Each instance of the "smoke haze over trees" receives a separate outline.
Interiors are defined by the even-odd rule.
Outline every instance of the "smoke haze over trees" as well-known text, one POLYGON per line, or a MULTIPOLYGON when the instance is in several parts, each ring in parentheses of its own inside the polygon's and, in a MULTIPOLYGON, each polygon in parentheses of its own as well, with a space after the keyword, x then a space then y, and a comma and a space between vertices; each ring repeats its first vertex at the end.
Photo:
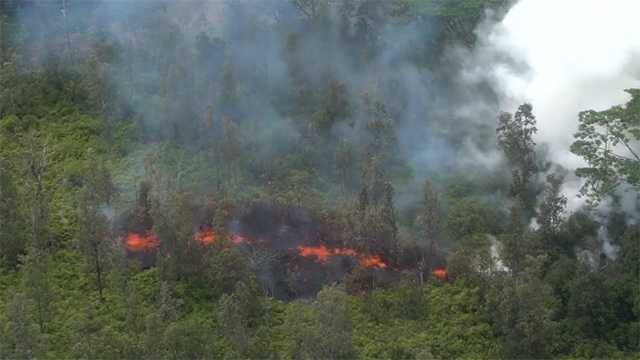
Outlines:
POLYGON ((634 0, 566 0, 251 0, 118 1, 96 0, 0 0, 0 358, 389 358, 400 359, 495 358, 634 358, 640 353, 640 239, 639 218, 640 155, 640 29, 635 18, 640 9, 634 0))

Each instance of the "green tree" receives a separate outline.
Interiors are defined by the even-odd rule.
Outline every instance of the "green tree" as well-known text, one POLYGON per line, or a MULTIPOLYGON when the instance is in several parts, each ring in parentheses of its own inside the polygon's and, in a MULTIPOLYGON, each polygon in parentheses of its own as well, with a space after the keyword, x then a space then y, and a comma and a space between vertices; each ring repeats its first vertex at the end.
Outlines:
POLYGON ((164 358, 169 357, 170 352, 169 343, 166 338, 166 334, 167 330, 172 323, 175 323, 180 315, 178 301, 173 295, 169 284, 165 282, 161 282, 158 287, 154 304, 154 311, 152 311, 145 317, 145 331, 142 339, 144 356, 150 358, 164 358))
POLYGON ((619 105, 603 111, 588 110, 579 113, 579 130, 574 136, 576 140, 571 147, 571 151, 586 160, 588 166, 577 169, 576 174, 587 179, 581 191, 593 200, 597 201, 610 194, 622 183, 628 184, 636 189, 640 188, 640 150, 637 145, 640 140, 640 89, 629 89, 625 91, 631 95, 631 100, 624 105, 619 105))
POLYGON ((195 206, 193 196, 188 193, 174 193, 168 195, 164 204, 156 204, 153 209, 154 224, 153 228, 159 239, 161 244, 161 253, 164 257, 163 269, 167 270, 164 274, 167 279, 177 280, 193 274, 198 269, 201 262, 201 251, 194 240, 194 225, 193 218, 195 206))
POLYGON ((310 309, 303 306, 292 306, 287 312, 284 325, 289 337, 288 355, 292 358, 309 359, 319 358, 330 359, 345 359, 354 357, 354 349, 352 339, 352 326, 346 291, 339 288, 326 287, 318 293, 316 300, 310 309))
POLYGON ((23 219, 20 203, 20 199, 14 177, 11 173, 7 162, 0 160, 0 266, 3 265, 10 269, 17 269, 19 258, 24 252, 26 247, 24 234, 26 229, 23 219))
POLYGON ((539 228, 538 232, 542 238, 543 245, 546 251, 558 251, 558 236, 564 223, 563 216, 567 202, 567 197, 561 193, 562 177, 554 174, 547 175, 547 183, 544 190, 544 197, 538 208, 537 221, 539 228))
POLYGON ((251 341, 257 330, 264 311, 259 289, 253 278, 246 281, 242 281, 238 282, 232 294, 228 295, 223 295, 218 302, 218 321, 223 336, 235 351, 242 356, 248 356, 249 349, 251 341))
POLYGON ((349 183, 350 176, 350 171, 353 167, 354 159, 353 149, 350 143, 345 141, 341 141, 336 148, 335 157, 335 166, 338 173, 338 178, 339 178, 342 191, 346 193, 349 183))
POLYGON ((24 259, 21 271, 24 273, 23 282, 22 286, 24 286, 25 294, 34 304, 34 317, 42 333, 46 332, 48 326, 52 316, 51 312, 52 304, 55 298, 50 272, 51 266, 51 257, 43 250, 32 247, 28 249, 27 254, 24 259))
POLYGON ((417 222, 419 224, 423 250, 421 255, 421 259, 419 263, 421 281, 422 281, 424 272, 431 268, 433 264, 435 253, 439 247, 438 243, 440 239, 442 223, 441 212, 438 195, 434 190, 430 182, 426 181, 424 186, 422 207, 418 216, 417 222))
POLYGON ((118 350, 120 350, 120 345, 111 331, 108 326, 105 326, 105 321, 99 315, 97 307, 93 304, 87 304, 85 308, 81 311, 80 318, 72 323, 73 329, 73 338, 70 352, 74 358, 91 359, 110 359, 118 357, 118 350))
POLYGON ((538 258, 528 257, 523 272, 494 283, 489 302, 496 320, 497 327, 504 337, 505 344, 504 349, 506 358, 544 358, 549 356, 550 349, 549 344, 554 326, 553 320, 557 307, 557 302, 553 295, 551 287, 539 278, 545 259, 542 257, 538 258))
POLYGON ((30 215, 30 234, 31 240, 30 245, 40 249, 44 249, 51 246, 51 238, 49 226, 51 192, 46 182, 45 176, 47 171, 51 165, 51 160, 52 152, 50 144, 41 141, 36 133, 30 133, 25 137, 24 144, 24 150, 22 158, 23 162, 22 167, 25 173, 24 175, 27 192, 28 204, 30 215))
POLYGON ((18 292, 9 293, 9 300, 6 305, 5 314, 5 319, 0 318, 0 358, 13 359, 31 359, 38 358, 43 355, 46 348, 46 338, 41 331, 35 318, 35 305, 24 293, 18 292))
POLYGON ((536 123, 536 119, 532 111, 533 107, 529 104, 522 104, 518 109, 514 115, 507 113, 502 113, 498 119, 497 135, 498 143, 504 152, 507 159, 512 169, 512 177, 511 194, 520 204, 524 213, 522 215, 524 220, 528 219, 528 215, 532 211, 535 199, 535 193, 532 191, 531 184, 534 179, 537 169, 535 158, 535 143, 532 136, 537 132, 536 123))
POLYGON ((84 186, 79 192, 78 198, 79 221, 79 233, 78 238, 81 250, 85 257, 88 270, 94 276, 96 287, 99 293, 100 299, 103 299, 103 292, 107 268, 112 250, 112 245, 110 235, 110 223, 105 207, 110 203, 114 190, 110 175, 104 164, 98 159, 90 156, 84 174, 84 186))

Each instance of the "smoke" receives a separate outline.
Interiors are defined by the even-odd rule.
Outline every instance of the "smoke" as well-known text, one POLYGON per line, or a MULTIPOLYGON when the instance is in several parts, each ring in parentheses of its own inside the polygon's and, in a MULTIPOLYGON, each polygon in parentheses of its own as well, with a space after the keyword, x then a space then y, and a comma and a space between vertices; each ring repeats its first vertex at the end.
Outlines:
MULTIPOLYGON (((604 2, 600 0, 521 0, 512 7, 500 22, 488 21, 476 30, 481 43, 473 53, 462 75, 466 82, 488 81, 497 93, 500 109, 513 112, 520 103, 527 102, 532 103, 538 122, 537 142, 549 145, 550 160, 572 170, 582 165, 581 160, 568 151, 578 124, 578 112, 589 109, 602 110, 627 101, 627 95, 623 89, 640 86, 640 27, 637 22, 637 15, 640 10, 640 2, 633 0, 613 0, 604 2)), ((581 202, 574 197, 580 185, 577 179, 570 177, 563 191, 569 196, 569 208, 576 208, 581 202)))
POLYGON ((396 187, 396 205, 402 209, 416 203, 425 179, 462 171, 480 177, 501 164, 494 149, 494 117, 498 107, 476 99, 488 96, 468 93, 456 87, 453 67, 440 61, 445 28, 435 15, 397 14, 393 2, 356 0, 340 2, 320 1, 314 15, 300 9, 291 1, 275 0, 253 1, 227 0, 151 1, 129 2, 96 0, 64 2, 64 10, 57 4, 32 3, 21 8, 21 21, 25 26, 25 51, 35 63, 50 64, 52 58, 75 71, 89 58, 98 59, 85 68, 89 78, 97 73, 107 85, 105 98, 95 98, 111 121, 132 120, 144 148, 131 151, 129 164, 134 164, 123 187, 134 190, 146 170, 140 166, 149 153, 159 153, 153 164, 163 176, 171 176, 167 167, 181 168, 175 176, 183 188, 206 189, 232 176, 241 190, 292 177, 284 173, 292 168, 312 167, 317 188, 324 194, 341 194, 335 161, 337 146, 346 143, 352 154, 347 184, 357 193, 366 145, 371 141, 366 124, 373 118, 364 98, 383 103, 395 137, 388 174, 396 187), (171 148, 154 146, 168 141, 197 155, 171 156, 171 148), (212 162, 205 164, 202 158, 211 153, 212 162), (239 171, 221 163, 234 163, 239 171), (222 167, 225 171, 203 171, 222 167), (226 147, 223 160, 220 147, 226 147))
MULTIPOLYGON (((538 143, 547 145, 553 161, 571 170, 581 164, 569 151, 579 110, 602 109, 625 101, 624 88, 636 86, 640 65, 640 29, 634 22, 640 3, 633 0, 598 1, 594 0, 521 0, 498 20, 491 13, 476 31, 478 43, 474 49, 452 50, 445 38, 446 28, 434 14, 398 16, 393 1, 327 1, 311 15, 288 1, 211 0, 121 2, 123 1, 67 1, 65 10, 53 3, 30 3, 20 9, 26 57, 32 62, 50 63, 53 54, 73 69, 83 69, 83 59, 96 56, 98 64, 87 67, 88 74, 98 74, 106 81, 110 97, 94 101, 104 105, 106 118, 133 120, 143 147, 130 152, 123 187, 133 189, 144 175, 147 156, 154 149, 161 149, 154 165, 164 177, 170 167, 177 168, 175 178, 181 187, 209 192, 231 177, 235 192, 251 197, 256 190, 290 178, 290 169, 311 168, 313 183, 299 185, 326 194, 343 194, 335 161, 337 146, 346 143, 352 153, 347 182, 352 194, 358 191, 363 155, 370 140, 366 126, 371 117, 363 98, 382 101, 393 124, 395 147, 388 176, 394 181, 396 206, 402 211, 416 207, 425 177, 447 185, 449 180, 463 177, 475 186, 474 192, 498 193, 507 186, 509 173, 495 144, 495 118, 499 110, 513 111, 521 102, 532 102, 539 122, 538 143), (185 155, 171 157, 172 148, 151 146, 159 142, 174 142, 185 155)), ((577 208, 578 179, 569 178, 564 190, 570 198, 570 208, 577 208)))

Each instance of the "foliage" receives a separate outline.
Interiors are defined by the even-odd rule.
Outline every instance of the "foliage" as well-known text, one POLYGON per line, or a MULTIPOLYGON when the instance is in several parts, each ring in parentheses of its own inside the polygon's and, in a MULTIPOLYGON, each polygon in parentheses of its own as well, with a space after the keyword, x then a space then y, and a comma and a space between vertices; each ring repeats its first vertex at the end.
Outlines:
MULTIPOLYGON (((431 74, 439 89, 453 90, 443 49, 450 43, 474 46, 474 30, 487 12, 506 8, 507 0, 343 0, 299 0, 277 4, 275 14, 261 12, 263 4, 231 6, 224 11, 240 11, 246 21, 214 30, 206 27, 208 11, 181 24, 176 2, 146 2, 124 8, 114 2, 112 23, 100 17, 100 2, 28 2, 0 0, 0 358, 172 359, 243 358, 325 359, 572 358, 637 358, 640 353, 640 235, 636 219, 621 209, 630 201, 616 200, 604 220, 585 209, 569 213, 562 190, 562 174, 549 175, 540 194, 534 135, 537 130, 531 104, 499 117, 497 139, 481 138, 487 148, 501 147, 507 162, 483 173, 465 169, 441 176, 449 167, 406 170, 413 143, 405 144, 408 124, 434 117, 430 109, 415 109, 417 102, 440 104, 437 94, 432 103, 397 85, 385 70, 415 78, 406 68, 431 74), (276 249, 246 248, 233 242, 241 211, 258 201, 278 209, 283 223, 302 212, 303 223, 313 223, 313 239, 385 258, 387 269, 370 269, 348 261, 318 293, 272 292, 274 271, 295 271, 271 267, 294 254, 286 246, 276 249), (429 28, 436 34, 412 43, 401 57, 389 53, 386 33, 412 31, 412 27, 429 28), (157 251, 137 257, 123 246, 125 231, 156 233, 160 245, 157 251), (208 247, 195 242, 193 232, 199 226, 210 227, 220 239, 208 247), (446 265, 447 276, 440 279, 428 276, 435 265, 446 265), (614 255, 603 254, 601 237, 609 235, 614 255), (104 23, 123 32, 116 39, 108 34, 104 23), (281 51, 276 62, 262 59, 275 49, 281 51), (260 47, 247 59, 246 44, 260 47), (431 181, 419 190, 427 173, 431 181), (534 217, 539 228, 528 226, 534 217)), ((636 197, 639 177, 637 152, 640 91, 630 89, 631 101, 606 111, 583 111, 572 151, 588 162, 578 173, 588 179, 583 192, 598 201, 621 186, 636 197)), ((443 135, 456 147, 469 139, 445 124, 450 118, 429 128, 429 143, 443 135)), ((452 150, 443 163, 460 154, 452 150)), ((279 224, 276 233, 291 230, 279 224)))
POLYGON ((590 110, 581 112, 579 116, 579 130, 575 135, 576 140, 570 148, 573 153, 585 159, 589 166, 577 169, 577 174, 585 178, 586 182, 582 189, 582 193, 597 201, 610 194, 621 184, 627 184, 637 189, 640 185, 640 160, 637 143, 640 139, 640 89, 629 89, 625 91, 632 97, 625 105, 619 105, 603 111, 590 110))

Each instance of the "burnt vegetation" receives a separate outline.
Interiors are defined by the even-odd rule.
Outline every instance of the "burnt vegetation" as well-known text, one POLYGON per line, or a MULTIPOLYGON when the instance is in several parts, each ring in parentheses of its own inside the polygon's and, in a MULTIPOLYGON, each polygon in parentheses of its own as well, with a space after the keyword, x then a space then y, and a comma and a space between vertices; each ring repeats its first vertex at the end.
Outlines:
POLYGON ((512 3, 504 0, 323 0, 203 1, 0 0, 0 359, 359 358, 428 359, 469 358, 636 358, 640 353, 640 230, 638 222, 640 91, 630 89, 631 101, 601 112, 587 111, 576 117, 580 127, 571 151, 587 160, 577 174, 587 179, 581 193, 591 201, 579 208, 568 210, 562 182, 570 173, 548 159, 544 145, 535 142, 538 123, 532 103, 502 113, 490 84, 462 85, 457 76, 461 65, 452 60, 452 49, 473 49, 478 40, 475 30, 488 15, 499 19, 512 3))

